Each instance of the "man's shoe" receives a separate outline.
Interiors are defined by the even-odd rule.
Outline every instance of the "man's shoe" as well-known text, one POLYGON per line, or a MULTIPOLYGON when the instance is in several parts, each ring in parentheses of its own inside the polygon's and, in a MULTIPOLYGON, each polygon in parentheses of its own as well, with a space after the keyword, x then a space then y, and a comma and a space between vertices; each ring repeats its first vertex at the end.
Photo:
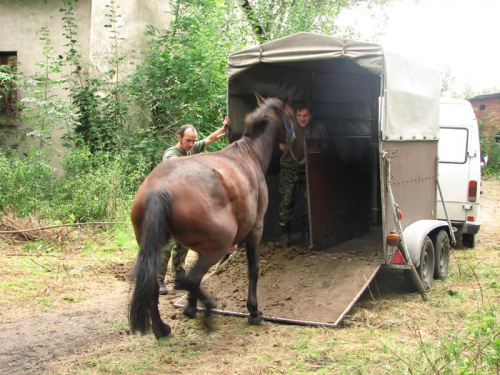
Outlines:
POLYGON ((162 281, 158 281, 159 289, 159 293, 160 295, 164 295, 168 294, 168 291, 166 286, 164 282, 162 281))

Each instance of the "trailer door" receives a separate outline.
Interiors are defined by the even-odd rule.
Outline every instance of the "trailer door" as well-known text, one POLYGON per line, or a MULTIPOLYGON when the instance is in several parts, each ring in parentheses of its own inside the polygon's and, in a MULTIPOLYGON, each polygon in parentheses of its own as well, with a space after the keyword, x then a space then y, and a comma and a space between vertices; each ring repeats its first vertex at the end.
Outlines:
POLYGON ((361 136, 348 136, 323 139, 306 139, 306 154, 310 228, 312 245, 314 249, 324 249, 360 236, 370 232, 371 207, 372 157, 370 138, 361 136))

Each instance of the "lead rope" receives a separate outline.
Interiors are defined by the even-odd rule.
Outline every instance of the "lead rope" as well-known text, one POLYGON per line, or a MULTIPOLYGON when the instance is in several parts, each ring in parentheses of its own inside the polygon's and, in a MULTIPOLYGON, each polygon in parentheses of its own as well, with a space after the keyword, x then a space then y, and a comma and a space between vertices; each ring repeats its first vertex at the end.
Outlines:
MULTIPOLYGON (((281 117, 283 122, 283 126, 287 134, 287 143, 290 147, 291 143, 296 139, 296 137, 291 119, 290 120, 289 126, 285 119, 283 112, 278 108, 281 117)), ((292 147, 288 148, 293 159, 299 163, 299 165, 303 165, 305 162, 305 157, 301 160, 298 159, 294 154, 291 148, 292 147)))

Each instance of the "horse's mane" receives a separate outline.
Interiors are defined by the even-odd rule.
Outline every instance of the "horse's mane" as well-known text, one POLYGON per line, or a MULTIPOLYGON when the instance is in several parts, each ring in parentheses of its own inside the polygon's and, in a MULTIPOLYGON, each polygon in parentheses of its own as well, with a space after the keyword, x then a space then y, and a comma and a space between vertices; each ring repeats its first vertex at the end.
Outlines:
POLYGON ((244 135, 249 136, 254 135, 260 133, 264 129, 265 125, 270 118, 269 115, 269 110, 271 109, 280 110, 282 101, 277 98, 269 98, 265 100, 263 105, 258 107, 253 111, 246 116, 245 121, 245 130, 244 135))

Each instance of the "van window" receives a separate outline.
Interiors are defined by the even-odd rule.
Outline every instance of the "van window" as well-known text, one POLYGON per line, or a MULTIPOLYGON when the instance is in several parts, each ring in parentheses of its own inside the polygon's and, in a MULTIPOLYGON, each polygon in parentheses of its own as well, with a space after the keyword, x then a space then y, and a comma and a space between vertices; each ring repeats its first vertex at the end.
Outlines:
POLYGON ((464 128, 440 128, 439 153, 439 158, 441 163, 453 163, 462 164, 466 162, 467 158, 468 129, 464 128))

